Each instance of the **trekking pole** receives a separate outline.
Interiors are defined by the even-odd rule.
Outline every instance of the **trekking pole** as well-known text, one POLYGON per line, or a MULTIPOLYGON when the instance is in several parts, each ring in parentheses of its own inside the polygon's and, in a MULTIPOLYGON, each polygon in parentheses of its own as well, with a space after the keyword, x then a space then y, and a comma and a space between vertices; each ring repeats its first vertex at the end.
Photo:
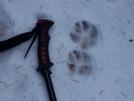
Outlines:
POLYGON ((56 98, 53 86, 50 75, 51 73, 51 71, 49 70, 52 65, 53 67, 53 63, 50 60, 49 55, 48 48, 50 37, 48 33, 48 32, 50 28, 54 23, 54 22, 47 20, 39 20, 37 23, 36 27, 37 25, 38 44, 38 53, 39 67, 38 66, 37 71, 41 72, 41 73, 43 76, 45 80, 47 89, 48 91, 49 96, 50 100, 51 101, 57 101, 56 98))
POLYGON ((51 62, 49 57, 48 46, 50 38, 49 34, 48 33, 48 32, 50 28, 54 23, 54 22, 47 20, 39 20, 36 25, 36 26, 32 31, 24 33, 21 34, 4 41, 0 41, 0 52, 7 50, 16 46, 28 40, 33 36, 34 36, 34 37, 26 53, 25 57, 25 59, 27 55, 37 36, 38 36, 38 55, 39 65, 37 69, 37 71, 41 72, 41 73, 43 76, 45 80, 49 96, 50 100, 51 101, 57 101, 56 98, 52 82, 51 77, 50 78, 51 71, 49 70, 52 65, 53 67, 53 63, 51 62))

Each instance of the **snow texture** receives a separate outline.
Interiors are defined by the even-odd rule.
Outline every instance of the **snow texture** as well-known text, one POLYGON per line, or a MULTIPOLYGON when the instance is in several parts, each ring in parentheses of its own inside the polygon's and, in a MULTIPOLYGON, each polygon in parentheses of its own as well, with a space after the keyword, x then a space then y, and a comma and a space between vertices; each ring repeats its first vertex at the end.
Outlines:
MULTIPOLYGON (((54 21, 54 24, 49 31, 49 34, 51 37, 49 44, 49 51, 50 59, 54 64, 51 69, 52 73, 51 76, 57 99, 57 101, 134 101, 134 56, 134 41, 134 1, 132 0, 65 0, 0 0, 0 41, 2 41, 25 32, 31 31, 35 26, 36 22, 40 19, 46 19, 54 21)), ((44 79, 39 72, 36 72, 36 68, 38 67, 37 50, 37 39, 33 46, 28 54, 27 58, 24 58, 27 49, 30 44, 31 40, 30 41, 25 42, 20 45, 6 51, 0 53, 0 101, 49 101, 49 99, 44 79)))

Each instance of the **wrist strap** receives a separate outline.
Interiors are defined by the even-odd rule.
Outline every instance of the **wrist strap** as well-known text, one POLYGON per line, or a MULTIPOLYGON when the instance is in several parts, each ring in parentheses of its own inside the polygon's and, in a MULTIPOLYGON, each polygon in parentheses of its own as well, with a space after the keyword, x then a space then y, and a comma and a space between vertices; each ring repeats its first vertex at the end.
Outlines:
MULTIPOLYGON (((24 42, 30 39, 37 31, 37 27, 36 27, 30 32, 23 33, 21 34, 16 36, 4 41, 0 41, 0 52, 7 50, 16 46, 22 43, 23 42, 24 42)), ((36 34, 36 36, 37 36, 37 35, 36 34)), ((34 40, 35 40, 35 39, 34 38, 34 40)), ((32 45, 31 44, 31 46, 32 46, 32 45)))

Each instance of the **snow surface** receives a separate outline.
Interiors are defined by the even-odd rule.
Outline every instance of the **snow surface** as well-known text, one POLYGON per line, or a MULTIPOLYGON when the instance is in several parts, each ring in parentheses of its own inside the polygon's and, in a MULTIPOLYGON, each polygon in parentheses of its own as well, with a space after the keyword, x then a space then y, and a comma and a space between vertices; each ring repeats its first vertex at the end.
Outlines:
MULTIPOLYGON (((50 58, 54 65, 51 69, 52 73, 51 76, 57 99, 57 101, 134 101, 134 60, 134 42, 129 40, 131 39, 134 40, 134 0, 0 0, 0 41, 2 41, 25 32, 30 31, 35 27, 37 20, 42 18, 52 20, 55 24, 51 28, 49 33, 51 37, 49 45, 49 50, 50 58), (81 20, 86 20, 97 27, 100 33, 96 45, 86 50, 82 50, 79 44, 74 43, 70 38, 70 33, 74 26, 76 22, 83 21, 81 20), (93 70, 90 75, 82 75, 70 72, 67 64, 69 63, 69 53, 74 50, 83 51, 91 56, 93 70)), ((31 41, 29 40, 16 47, 0 53, 0 101, 49 101, 44 79, 39 72, 36 72, 36 68, 38 67, 37 52, 37 40, 33 45, 26 59, 24 57, 27 49, 31 41)), ((77 65, 80 63, 78 61, 77 65)))

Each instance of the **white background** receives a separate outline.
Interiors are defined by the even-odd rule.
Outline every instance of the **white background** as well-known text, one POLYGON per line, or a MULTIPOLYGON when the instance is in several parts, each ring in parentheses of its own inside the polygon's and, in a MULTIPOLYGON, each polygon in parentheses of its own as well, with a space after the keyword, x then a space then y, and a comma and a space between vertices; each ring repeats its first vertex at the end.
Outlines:
MULTIPOLYGON (((134 38, 134 0, 0 0, 0 41, 2 41, 25 32, 30 31, 34 28, 38 18, 43 18, 51 20, 55 23, 51 28, 49 34, 50 32, 51 39, 49 45, 49 49, 50 59, 54 64, 51 69, 52 73, 51 77, 54 85, 55 91, 57 97, 57 101, 134 101, 134 42, 129 40, 134 38), (67 64, 69 61, 68 54, 78 47, 78 50, 82 51, 78 44, 76 44, 71 40, 69 35, 76 22, 83 21, 81 20, 85 20, 97 26, 98 30, 100 31, 97 43, 94 47, 89 48, 86 52, 91 55, 93 64, 93 73, 90 75, 86 75, 72 74, 69 70, 67 64)), ((37 50, 37 40, 33 45, 27 57, 28 58, 24 58, 26 51, 30 44, 31 40, 29 40, 16 47, 0 53, 0 101, 49 101, 44 79, 39 72, 36 72, 36 68, 38 67, 37 50)))

